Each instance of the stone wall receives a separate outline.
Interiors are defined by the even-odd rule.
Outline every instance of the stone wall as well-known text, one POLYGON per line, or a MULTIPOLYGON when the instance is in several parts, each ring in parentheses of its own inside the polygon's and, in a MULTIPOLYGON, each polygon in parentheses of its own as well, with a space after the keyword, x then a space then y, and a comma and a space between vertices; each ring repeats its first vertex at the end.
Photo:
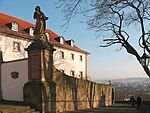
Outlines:
POLYGON ((88 108, 99 107, 103 99, 104 102, 106 107, 107 106, 111 105, 112 101, 112 96, 111 98, 112 92, 112 88, 110 85, 104 84, 100 84, 85 80, 71 77, 64 74, 55 69, 54 76, 54 80, 56 83, 56 111, 59 112, 68 111, 79 110, 88 108), (103 98, 104 96, 105 98, 105 99, 103 98))

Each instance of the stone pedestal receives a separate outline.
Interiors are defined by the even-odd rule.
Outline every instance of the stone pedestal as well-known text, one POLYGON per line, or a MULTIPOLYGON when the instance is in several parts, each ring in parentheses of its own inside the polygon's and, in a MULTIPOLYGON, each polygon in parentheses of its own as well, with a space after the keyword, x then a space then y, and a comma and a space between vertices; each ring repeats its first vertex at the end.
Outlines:
POLYGON ((29 81, 52 81, 53 79, 53 53, 55 50, 50 44, 46 43, 44 43, 40 40, 36 40, 26 49, 28 52, 28 58, 29 56, 28 63, 28 71, 29 81))
POLYGON ((54 81, 51 81, 47 82, 29 82, 25 84, 24 89, 24 102, 28 105, 29 105, 37 110, 41 111, 43 113, 56 113, 56 83, 52 82, 54 81))
POLYGON ((30 82, 26 83, 23 89, 24 93, 24 102, 28 105, 29 105, 37 110, 42 111, 43 110, 42 107, 43 98, 42 97, 42 93, 44 90, 44 84, 43 86, 42 82, 30 82))
POLYGON ((29 74, 28 72, 29 77, 29 81, 49 81, 53 80, 53 53, 50 51, 48 50, 39 49, 35 50, 29 50, 28 53, 29 57, 28 64, 29 74))
MULTIPOLYGON (((56 50, 47 42, 43 41, 39 39, 37 39, 26 49, 28 52, 28 70, 29 82, 24 85, 24 102, 27 104, 32 106, 43 113, 56 113, 56 85, 54 81, 53 83, 53 52, 56 50)), ((43 36, 45 36, 44 34, 43 36)))

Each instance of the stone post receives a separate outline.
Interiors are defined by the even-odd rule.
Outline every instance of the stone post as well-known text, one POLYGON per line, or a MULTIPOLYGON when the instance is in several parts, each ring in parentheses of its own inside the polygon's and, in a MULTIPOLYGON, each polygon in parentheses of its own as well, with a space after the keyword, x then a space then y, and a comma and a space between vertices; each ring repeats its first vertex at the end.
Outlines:
MULTIPOLYGON (((25 50, 28 51, 28 71, 29 82, 24 85, 24 102, 29 105, 42 112, 43 113, 56 113, 56 85, 54 81, 53 80, 53 53, 55 50, 48 42, 44 42, 39 39, 37 39, 25 50)), ((44 34, 43 38, 45 36, 44 34)))
POLYGON ((44 49, 40 49, 30 50, 31 49, 27 50, 28 52, 28 58, 29 56, 28 63, 29 70, 28 73, 29 81, 49 81, 53 80, 53 51, 48 50, 44 49))
POLYGON ((1 50, 0 53, 0 100, 2 99, 2 95, 1 82, 1 66, 3 62, 3 54, 1 50))

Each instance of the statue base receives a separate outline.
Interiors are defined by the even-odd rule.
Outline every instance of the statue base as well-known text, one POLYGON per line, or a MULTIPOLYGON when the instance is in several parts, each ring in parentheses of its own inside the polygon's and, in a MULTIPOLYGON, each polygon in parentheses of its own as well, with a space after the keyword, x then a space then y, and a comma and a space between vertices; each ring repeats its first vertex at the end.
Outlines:
POLYGON ((38 110, 42 113, 56 113, 56 83, 54 81, 50 81, 48 82, 29 82, 25 84, 23 89, 24 99, 25 104, 29 105, 37 110, 38 110))

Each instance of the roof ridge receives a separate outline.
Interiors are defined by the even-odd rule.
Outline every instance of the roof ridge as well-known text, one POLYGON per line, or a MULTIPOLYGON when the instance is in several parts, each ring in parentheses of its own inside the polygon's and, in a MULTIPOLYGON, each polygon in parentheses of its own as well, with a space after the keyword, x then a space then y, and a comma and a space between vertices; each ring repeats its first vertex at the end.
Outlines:
MULTIPOLYGON (((13 15, 6 14, 2 12, 0 12, 0 27, 4 28, 1 30, 4 32, 9 32, 11 34, 12 34, 12 33, 20 36, 20 34, 18 33, 21 33, 25 35, 23 36, 28 35, 27 38, 29 38, 31 40, 29 37, 30 37, 30 35, 25 33, 24 29, 26 29, 30 27, 35 27, 35 26, 34 24, 27 21, 19 18, 17 17, 11 16, 13 15), (9 28, 5 25, 10 22, 10 23, 13 22, 13 21, 17 23, 18 23, 19 27, 20 25, 19 32, 14 32, 10 32, 12 30, 8 29, 9 28)), ((62 45, 58 43, 60 42, 57 42, 57 45, 62 46, 65 48, 72 50, 79 51, 77 52, 89 53, 83 50, 78 47, 74 46, 76 47, 72 47, 68 45, 62 45)), ((50 40, 51 39, 56 40, 54 39, 60 36, 48 28, 46 30, 47 34, 48 32, 51 36, 50 40)), ((66 38, 65 41, 67 41, 66 38)))
MULTIPOLYGON (((10 15, 3 12, 0 12, 0 15, 2 15, 1 18, 4 19, 5 22, 6 20, 9 21, 8 18, 12 18, 10 20, 12 19, 12 20, 16 20, 15 22, 17 22, 17 19, 19 23, 22 23, 23 25, 22 26, 24 26, 25 29, 30 26, 30 27, 35 27, 34 23, 31 22, 28 22, 29 21, 23 20, 23 19, 17 17, 14 17, 15 16, 10 15), (2 18, 2 17, 5 17, 5 18, 2 18), (7 18, 7 19, 6 18, 7 18), (26 25, 25 25, 26 24, 26 25)), ((50 32, 50 35, 52 33, 54 36, 60 36, 56 33, 51 30, 50 30, 50 28, 46 28, 46 31, 50 32)))
POLYGON ((17 20, 22 20, 20 21, 25 22, 34 26, 35 26, 34 23, 24 20, 19 17, 12 16, 10 13, 9 15, 3 12, 0 12, 0 14, 5 15, 5 16, 13 18, 17 20))

